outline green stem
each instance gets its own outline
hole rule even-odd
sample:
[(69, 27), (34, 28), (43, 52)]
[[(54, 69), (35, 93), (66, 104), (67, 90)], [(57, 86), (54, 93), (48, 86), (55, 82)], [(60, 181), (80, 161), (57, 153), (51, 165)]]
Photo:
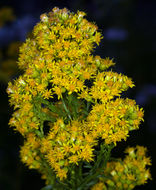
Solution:
[(70, 120), (72, 120), (70, 113), (70, 112), (67, 107), (63, 98), (62, 96), (62, 100), (63, 106)]
[[(97, 181), (99, 177), (98, 176), (102, 174), (103, 172), (104, 174), (104, 168), (105, 168), (108, 161), (109, 160), (111, 151), (114, 146), (110, 145), (111, 146), (106, 146), (103, 144), (102, 143), (99, 155), (97, 155), (97, 161), (96, 161), (94, 166), (93, 167), (90, 171), (89, 174), (90, 172), (89, 176), (86, 177), (83, 181), (78, 189), (79, 190), (83, 190), (88, 183), (92, 180), (95, 180), (95, 182)], [(104, 178), (104, 175), (103, 176)]]
[(42, 103), (48, 106), (48, 107), (51, 111), (60, 115), (61, 113), (61, 111), (51, 102), (47, 101), (43, 99), (42, 98), (41, 103)]
[(91, 104), (92, 103), (87, 101), (87, 108), (86, 108), (88, 113), (89, 109), (89, 108)]
[(89, 181), (90, 183), (91, 180), (95, 180), (96, 178), (99, 174), (99, 172), (94, 173), (96, 174), (90, 176), (86, 178), (85, 179), (83, 183), (81, 183), (80, 187), (77, 188), (77, 190), (83, 190)]
[(41, 133), (43, 137), (44, 135), (43, 127), (45, 127), (43, 125), (44, 121), (42, 121), (40, 127)]
[(82, 179), (82, 164), (84, 163), (80, 162), (79, 166), (78, 175), (79, 178), (81, 182)]

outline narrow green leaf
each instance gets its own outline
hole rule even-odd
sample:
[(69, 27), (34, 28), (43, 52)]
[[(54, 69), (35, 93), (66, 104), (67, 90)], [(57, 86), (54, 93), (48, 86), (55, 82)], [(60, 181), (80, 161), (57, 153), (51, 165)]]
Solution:
[(84, 165), (84, 168), (89, 168), (89, 169), (93, 167), (90, 165)]
[(88, 187), (92, 186), (97, 183), (97, 180), (93, 180), (85, 185)]
[(44, 187), (40, 190), (52, 190), (52, 185), (48, 185)]

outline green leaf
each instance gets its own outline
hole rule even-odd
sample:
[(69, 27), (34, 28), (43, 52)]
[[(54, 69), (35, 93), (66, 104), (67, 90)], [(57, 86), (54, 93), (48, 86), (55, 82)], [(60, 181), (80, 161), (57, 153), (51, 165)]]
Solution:
[(52, 185), (48, 185), (44, 187), (40, 190), (52, 190)]
[(90, 187), (97, 183), (97, 180), (93, 180), (87, 184), (85, 185), (88, 187)]
[(60, 112), (61, 111), (57, 109), (56, 106), (55, 106), (51, 103), (50, 102), (48, 106), (52, 112), (57, 113), (59, 114)]
[(84, 165), (84, 168), (92, 168), (92, 166), (90, 165)]
[(99, 178), (108, 179), (112, 179), (112, 177), (111, 176), (107, 176), (104, 174), (100, 174), (96, 177)]

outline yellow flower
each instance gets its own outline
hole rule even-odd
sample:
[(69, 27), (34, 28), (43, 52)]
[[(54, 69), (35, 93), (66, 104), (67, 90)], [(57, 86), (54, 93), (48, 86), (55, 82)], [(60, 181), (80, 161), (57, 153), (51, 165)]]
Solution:
[(67, 178), (67, 170), (63, 169), (59, 169), (57, 172), (57, 176), (61, 179), (60, 180), (66, 179), (64, 178)]
[(86, 144), (81, 151), (80, 155), (79, 153), (80, 158), (87, 161), (88, 162), (93, 161), (93, 149), (90, 145)]
[(107, 189), (104, 183), (102, 182), (98, 182), (98, 183), (94, 185), (91, 189), (92, 190), (106, 190)]
[(56, 95), (58, 95), (58, 99), (60, 99), (62, 96), (62, 88), (57, 86), (53, 87), (53, 89)]
[(73, 155), (68, 158), (69, 159), (69, 163), (74, 163), (78, 165), (79, 157), (77, 155)]
[(48, 99), (53, 97), (51, 89), (49, 90), (45, 90), (44, 94), (43, 95), (44, 98), (47, 99)]

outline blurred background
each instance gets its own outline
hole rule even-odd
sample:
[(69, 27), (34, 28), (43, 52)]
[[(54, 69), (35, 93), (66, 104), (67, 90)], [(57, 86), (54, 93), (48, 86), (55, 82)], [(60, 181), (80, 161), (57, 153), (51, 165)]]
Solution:
[(21, 163), (19, 157), (19, 149), (23, 142), (22, 137), (12, 129), (8, 127), (8, 122), (13, 110), (9, 106), (6, 91), (8, 81), (14, 79), (19, 76), (20, 72), (17, 67), (18, 50), (23, 41), (30, 35), (34, 26), (39, 20), (40, 14), (51, 11), (53, 7), (58, 6), (60, 9), (65, 7), (74, 12), (78, 10), (87, 12), (87, 19), (97, 24), (104, 37), (99, 47), (94, 52), (104, 58), (105, 57), (113, 58), (116, 64), (113, 70), (124, 74), (132, 78), (136, 86), (132, 89), (129, 89), (124, 95), (136, 101), (145, 110), (144, 123), (142, 123), (139, 130), (131, 133), (128, 141), (119, 143), (117, 148), (115, 148), (113, 154), (119, 157), (123, 156), (123, 152), (126, 146), (144, 145), (149, 149), (148, 154), (152, 159), (152, 164), (151, 171), (153, 179), (143, 186), (136, 187), (136, 190), (156, 190), (156, 102), (156, 0), (21, 0), (0, 0), (0, 190), (25, 190), (29, 189), (40, 190), (44, 185), (44, 181), (41, 180), (39, 175), (36, 171), (30, 170)]

